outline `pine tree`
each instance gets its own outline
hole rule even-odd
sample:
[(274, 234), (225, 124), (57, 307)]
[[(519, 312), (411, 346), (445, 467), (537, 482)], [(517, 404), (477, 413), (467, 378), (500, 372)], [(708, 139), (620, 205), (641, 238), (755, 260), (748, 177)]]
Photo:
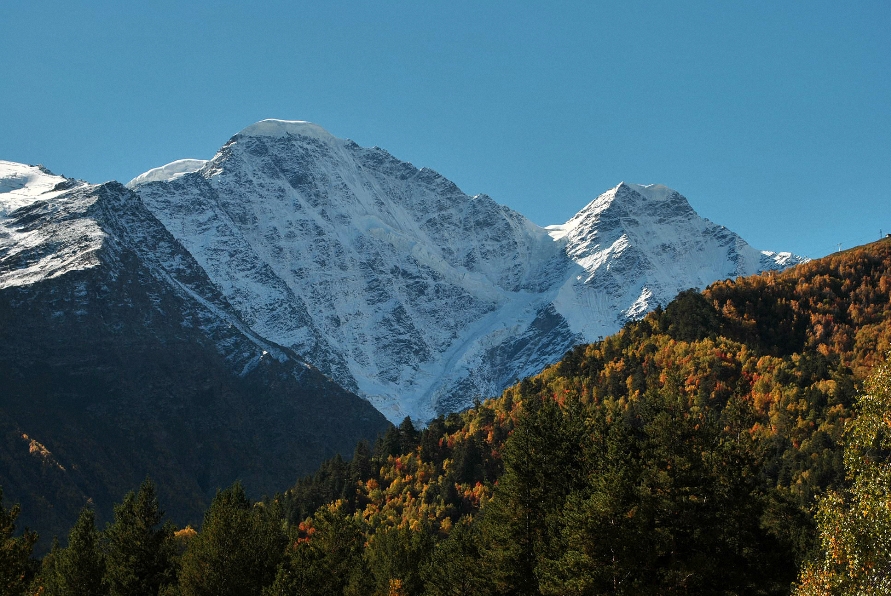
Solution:
[(490, 580), (479, 565), (482, 557), (479, 528), (468, 518), (464, 518), (452, 528), (448, 537), (436, 545), (427, 564), (423, 567), (422, 572), (425, 587), (424, 596), (485, 596), (492, 593)]
[(284, 551), (286, 540), (280, 524), (264, 507), (253, 506), (246, 496), (240, 483), (235, 483), (232, 487), (218, 492), (206, 513), (200, 531), (190, 542), (183, 556), (180, 574), (180, 589), (183, 596), (260, 596), (264, 587), (272, 584)]
[(132, 491), (126, 495), (122, 503), (114, 507), (114, 520), (104, 532), (108, 583), (111, 596), (157, 596), (162, 587), (175, 582), (176, 566), (174, 532), (173, 526), (169, 523), (162, 525), (163, 512), (160, 508), (153, 483), (146, 478), (135, 495)]
[(539, 593), (537, 567), (542, 560), (552, 555), (556, 534), (552, 519), (561, 509), (568, 495), (579, 486), (585, 475), (581, 469), (580, 445), (585, 441), (586, 431), (578, 402), (569, 403), (565, 414), (553, 399), (527, 394), (523, 397), (522, 413), (512, 434), (505, 444), (503, 457), (505, 470), (499, 481), (492, 499), (483, 511), (481, 530), (484, 546), (484, 557), (498, 592), (522, 595)]
[(385, 460), (391, 456), (396, 457), (401, 454), (402, 442), (399, 429), (392, 424), (385, 433), (376, 440), (374, 457), (379, 460)]
[(366, 562), (376, 584), (375, 594), (395, 593), (400, 594), (419, 594), (423, 587), (423, 580), (421, 576), (421, 570), (431, 555), (434, 543), (430, 529), (422, 524), (415, 529), (405, 526), (380, 529), (374, 533), (365, 552)]
[(360, 441), (354, 450), (353, 456), (349, 463), (349, 470), (350, 480), (354, 489), (357, 482), (369, 479), (372, 475), (371, 454), (367, 441)]
[(406, 416), (398, 427), (400, 443), (400, 455), (413, 452), (418, 445), (419, 435), (410, 417)]
[(69, 533), (68, 544), (64, 549), (59, 549), (57, 542), (43, 569), (42, 576), (46, 596), (100, 596), (108, 594), (108, 587), (105, 581), (105, 560), (101, 551), (100, 536), (95, 526), (94, 512), (91, 508), (85, 507)]
[(309, 539), (295, 540), (288, 549), (284, 559), (278, 569), (275, 581), (271, 588), (265, 592), (266, 596), (326, 596), (334, 594), (343, 594), (356, 574), (368, 575), (362, 557), (364, 537), (358, 524), (347, 513), (343, 502), (336, 502), (318, 510), (312, 519), (312, 533)]
[(594, 412), (590, 422), (591, 440), (586, 443), (583, 456), (589, 467), (587, 486), (570, 494), (556, 521), (560, 534), (559, 546), (538, 567), (543, 594), (643, 594), (654, 559), (651, 517), (638, 488), (641, 474), (641, 433), (634, 429), (629, 419), (614, 411), (608, 417), (602, 408)]

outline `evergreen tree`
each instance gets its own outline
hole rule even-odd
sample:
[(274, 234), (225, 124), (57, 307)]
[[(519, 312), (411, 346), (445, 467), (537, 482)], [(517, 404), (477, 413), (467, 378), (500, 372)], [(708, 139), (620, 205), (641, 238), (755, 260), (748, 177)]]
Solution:
[[(579, 446), (585, 441), (585, 429), (578, 402), (569, 403), (565, 414), (553, 399), (527, 394), (523, 396), (522, 413), (512, 434), (505, 444), (503, 457), (505, 470), (497, 486), (493, 497), (484, 510), (481, 529), (484, 545), (484, 556), (498, 593), (522, 594), (538, 594), (539, 586), (536, 569), (541, 559), (550, 555), (555, 535), (553, 518), (560, 510), (567, 496), (579, 486), (584, 476)], [(521, 386), (526, 391), (532, 388)]]
[(366, 562), (375, 582), (374, 594), (385, 595), (392, 593), (416, 595), (420, 594), (423, 588), (421, 570), (429, 558), (434, 546), (434, 542), (430, 528), (420, 524), (415, 530), (407, 526), (391, 527), (375, 532), (370, 539), (365, 554)]
[(106, 566), (100, 543), (100, 536), (95, 526), (94, 512), (91, 508), (85, 507), (69, 533), (68, 544), (64, 549), (58, 549), (58, 543), (54, 544), (53, 550), (45, 563), (41, 574), (46, 596), (100, 596), (108, 594), (108, 586), (105, 581)]
[(595, 412), (591, 422), (591, 440), (587, 443), (584, 455), (590, 469), (586, 487), (571, 493), (557, 520), (560, 534), (559, 548), (541, 562), (538, 570), (543, 594), (643, 594), (655, 559), (652, 537), (651, 514), (643, 500), (639, 485), (641, 473), (641, 436), (626, 416), (614, 411), (608, 416), (602, 407)]
[(375, 446), (375, 458), (379, 460), (386, 460), (389, 456), (398, 457), (401, 453), (402, 443), (400, 430), (392, 424), (385, 433), (377, 439)]
[(356, 446), (352, 458), (349, 463), (349, 468), (350, 480), (354, 489), (357, 482), (366, 480), (372, 477), (373, 471), (371, 463), (371, 455), (368, 443), (365, 441), (360, 441)]
[(421, 433), (420, 441), (420, 455), (422, 459), (440, 465), (444, 457), (444, 449), (439, 445), (440, 440), (446, 432), (446, 429), (443, 417), (440, 416), (433, 419)]
[(24, 593), (33, 573), (34, 567), (30, 558), (37, 539), (37, 534), (26, 530), (21, 536), (15, 537), (15, 523), (20, 511), (20, 507), (14, 504), (9, 510), (2, 506), (2, 488), (0, 488), (0, 594), (13, 596)]
[(272, 584), (285, 547), (286, 538), (279, 522), (263, 507), (253, 506), (246, 496), (240, 483), (235, 483), (231, 488), (218, 492), (206, 513), (200, 531), (190, 542), (183, 556), (180, 574), (180, 589), (183, 596), (243, 596), (260, 595), (264, 587)]
[(52, 594), (52, 590), (47, 586), (54, 586), (56, 578), (56, 561), (61, 548), (57, 537), (54, 537), (50, 551), (42, 557), (37, 575), (32, 582), (29, 589), (29, 594), (43, 595), (44, 594)]
[(156, 596), (163, 587), (174, 582), (176, 573), (176, 548), (173, 536), (175, 530), (169, 522), (161, 526), (163, 512), (160, 508), (153, 483), (146, 478), (135, 495), (132, 491), (124, 497), (123, 503), (114, 507), (114, 520), (104, 532), (108, 584), (111, 596)]
[(449, 469), (449, 475), (453, 481), (460, 483), (474, 484), (474, 482), (485, 480), (485, 469), (483, 463), (483, 457), (480, 446), (474, 436), (469, 436), (463, 441), (457, 443), (454, 448), (452, 456), (452, 464)]
[(294, 541), (288, 549), (284, 559), (278, 569), (275, 581), (271, 588), (265, 592), (266, 596), (325, 596), (345, 593), (351, 582), (363, 579), (359, 575), (368, 575), (362, 556), (364, 537), (358, 524), (347, 513), (343, 502), (339, 502), (318, 509), (312, 520), (312, 532), (309, 538)]
[(400, 455), (413, 452), (418, 445), (419, 435), (410, 417), (406, 416), (400, 424), (398, 428), (400, 441)]
[(680, 341), (693, 342), (717, 334), (720, 328), (718, 314), (714, 306), (697, 290), (693, 288), (680, 292), (664, 311), (658, 311), (660, 324), (670, 336)]
[(464, 518), (453, 527), (448, 537), (436, 545), (427, 564), (421, 569), (425, 587), (424, 596), (485, 596), (492, 593), (491, 582), (480, 565), (482, 557), (479, 528), (468, 518)]

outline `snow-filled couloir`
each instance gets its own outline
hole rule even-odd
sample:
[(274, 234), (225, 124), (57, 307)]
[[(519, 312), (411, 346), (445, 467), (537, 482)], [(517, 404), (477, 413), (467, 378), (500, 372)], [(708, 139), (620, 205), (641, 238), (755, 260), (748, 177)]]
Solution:
[(184, 160), (147, 172), (129, 184), (166, 228), (191, 253), (247, 326), (257, 335), (293, 349), (344, 386), (364, 396), (394, 422), (406, 415), (423, 422), (438, 413), (460, 409), (559, 359), (574, 344), (604, 336), (689, 287), (702, 287), (716, 280), (789, 265), (801, 260), (791, 254), (759, 252), (727, 229), (700, 218), (681, 195), (665, 186), (621, 184), (601, 195), (565, 224), (542, 228), (484, 195), (468, 196), (437, 172), (398, 160), (381, 148), (363, 148), (310, 123), (266, 120), (240, 131), (210, 161)]

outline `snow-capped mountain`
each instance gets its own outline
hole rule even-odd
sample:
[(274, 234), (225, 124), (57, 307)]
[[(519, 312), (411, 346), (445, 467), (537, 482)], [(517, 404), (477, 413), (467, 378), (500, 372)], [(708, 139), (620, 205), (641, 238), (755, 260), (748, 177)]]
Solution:
[(211, 160), (182, 160), (149, 171), (127, 184), (197, 262), (244, 324), (257, 336), (294, 350), (343, 386), (367, 398), (393, 422), (407, 415), (418, 421), (461, 408), (553, 363), (575, 344), (605, 336), (690, 287), (703, 287), (715, 280), (785, 267), (801, 260), (791, 254), (756, 251), (730, 230), (699, 217), (681, 194), (662, 186), (621, 184), (598, 197), (565, 224), (542, 228), (484, 195), (469, 196), (435, 172), (400, 161), (380, 148), (363, 148), (310, 123), (267, 120), (248, 127), (230, 139)]

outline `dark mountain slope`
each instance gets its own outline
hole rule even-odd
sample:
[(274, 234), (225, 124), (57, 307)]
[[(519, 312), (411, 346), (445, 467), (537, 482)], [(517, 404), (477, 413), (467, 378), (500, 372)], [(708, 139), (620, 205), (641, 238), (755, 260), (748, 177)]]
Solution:
[(70, 188), (42, 195), (5, 215), (3, 232), (29, 238), (30, 249), (4, 246), (0, 254), (0, 428), (0, 479), (6, 500), (23, 504), (22, 523), (38, 530), (44, 541), (67, 530), (83, 503), (94, 501), (101, 518), (110, 515), (111, 504), (149, 475), (155, 481), (170, 516), (179, 523), (196, 523), (216, 490), (241, 478), (254, 493), (272, 492), (338, 451), (349, 452), (359, 438), (372, 438), (386, 427), (386, 421), (368, 402), (340, 388), (287, 349), (261, 340), (245, 329), (200, 268), (144, 207), (137, 196), (118, 184), (92, 186), (70, 182)]

